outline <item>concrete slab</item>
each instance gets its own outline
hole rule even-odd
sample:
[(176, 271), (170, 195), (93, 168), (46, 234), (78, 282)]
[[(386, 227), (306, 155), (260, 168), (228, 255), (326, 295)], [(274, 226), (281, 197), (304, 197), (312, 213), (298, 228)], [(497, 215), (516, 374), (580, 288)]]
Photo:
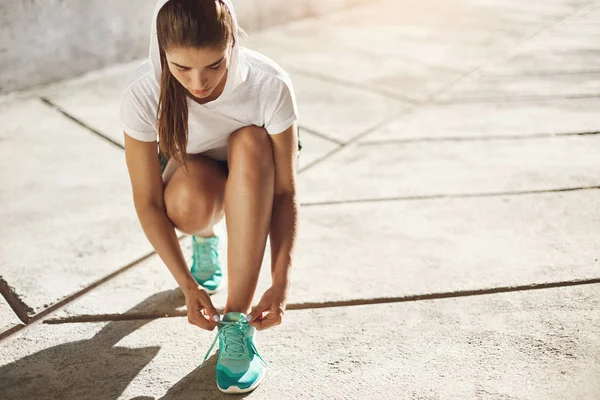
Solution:
[[(366, 398), (397, 399), (400, 392), (408, 398), (456, 399), (461, 398), (503, 398), (537, 400), (587, 400), (600, 396), (600, 386), (596, 378), (600, 372), (600, 317), (597, 312), (600, 302), (600, 285), (428, 301), (286, 312), (284, 325), (257, 334), (257, 346), (271, 366), (262, 384), (251, 396), (258, 399), (337, 398)], [(0, 348), (0, 392), (5, 400), (36, 398), (42, 390), (47, 399), (198, 399), (223, 398), (213, 383), (216, 355), (212, 355), (204, 368), (199, 367), (213, 335), (188, 324), (185, 318), (168, 318), (151, 321), (135, 321), (89, 324), (37, 325), (4, 342)]]
[[(268, 31), (252, 37), (251, 47), (269, 56), (289, 70), (310, 76), (321, 77), (323, 81), (331, 80), (370, 91), (381, 92), (389, 96), (411, 102), (424, 99), (429, 94), (441, 88), (447, 83), (457, 78), (461, 72), (442, 70), (428, 67), (411, 59), (391, 57), (366, 51), (357, 51), (343, 42), (337, 42), (322, 32), (322, 26), (313, 21), (302, 21), (303, 23), (293, 24), (293, 28), (288, 27), (277, 31), (277, 36)], [(366, 104), (368, 100), (363, 95), (358, 98)]]
[(600, 146), (600, 135), (587, 136), (570, 136), (539, 139), (500, 139), (492, 141), (472, 141), (393, 143), (377, 146), (365, 144), (346, 148), (325, 161), (316, 168), (305, 171), (299, 180), (299, 189), (303, 203), (315, 203), (416, 196), (472, 194), (538, 190), (547, 190), (600, 184), (600, 164), (598, 157)]
[[(400, 297), (428, 293), (450, 292), (592, 278), (598, 275), (600, 246), (595, 236), (589, 234), (600, 221), (600, 191), (577, 192), (483, 198), (423, 200), (416, 202), (395, 202), (368, 204), (348, 204), (301, 208), (300, 228), (289, 300), (290, 304), (317, 303), (363, 299)], [(171, 293), (164, 303), (147, 302), (139, 312), (161, 315), (185, 310), (185, 302), (168, 270), (157, 257), (153, 257), (71, 303), (55, 314), (56, 318), (90, 315), (123, 313), (157, 292)], [(270, 285), (270, 256), (267, 252), (262, 269), (254, 305)], [(212, 296), (214, 306), (222, 308), (226, 303), (227, 291)]]
[(511, 137), (520, 136), (525, 138), (529, 136), (594, 132), (600, 130), (597, 120), (597, 111), (600, 107), (600, 99), (591, 98), (589, 99), (563, 99), (540, 102), (501, 102), (493, 103), (428, 105), (417, 109), (410, 114), (398, 119), (370, 134), (360, 141), (367, 143), (384, 141), (427, 140), (462, 138)]
[[(514, 45), (516, 41), (539, 30), (540, 20), (530, 23), (508, 20), (495, 10), (490, 10), (489, 5), (464, 2), (420, 2), (418, 7), (406, 1), (381, 2), (379, 7), (363, 7), (326, 16), (327, 23), (319, 25), (318, 35), (326, 36), (327, 40), (343, 44), (362, 53), (375, 54), (409, 61), (414, 64), (424, 67), (435, 67), (445, 71), (466, 71), (478, 66), (489, 58), (497, 55)], [(385, 9), (385, 16), (380, 12)], [(494, 6), (501, 5), (495, 1)], [(297, 25), (290, 25), (289, 29)]]
[(424, 1), (415, 6), (413, 1), (378, 2), (377, 6), (369, 5), (329, 15), (321, 20), (297, 21), (275, 30), (267, 30), (251, 37), (252, 47), (272, 57), (290, 69), (343, 81), (404, 99), (420, 101), (493, 57), (498, 57), (524, 39), (559, 21), (587, 2), (582, 0), (574, 2), (559, 1), (539, 6), (525, 7), (517, 2), (452, 2)]
[(316, 78), (308, 77), (298, 74), (292, 74), (299, 106), (300, 125), (341, 142), (346, 142), (406, 109), (410, 106), (405, 103), (387, 98), (369, 91), (345, 86), (342, 84), (329, 82)]
[(600, 60), (597, 43), (597, 39), (600, 34), (600, 25), (595, 24), (600, 16), (598, 9), (588, 7), (587, 9), (570, 17), (562, 23), (557, 25), (537, 36), (519, 48), (519, 52), (507, 61), (486, 68), (486, 74), (493, 75), (554, 74), (583, 72), (593, 70)]
[(2, 334), (16, 327), (24, 325), (15, 314), (10, 306), (2, 296), (0, 296), (0, 337), (2, 337)]
[(32, 100), (16, 103), (5, 102), (0, 113), (1, 139), (4, 145), (0, 147), (0, 169), (2, 174), (0, 219), (5, 227), (0, 232), (0, 252), (3, 264), (2, 278), (15, 289), (16, 295), (37, 313), (52, 304), (104, 277), (117, 269), (150, 252), (151, 247), (144, 236), (134, 211), (130, 186), (122, 151), (72, 122), (40, 101)]
[(598, 36), (574, 35), (555, 32), (551, 35), (547, 35), (527, 45), (517, 54), (508, 61), (487, 67), (485, 72), (487, 76), (525, 76), (539, 75), (582, 74), (597, 71), (596, 65), (600, 62), (600, 57), (597, 44)]
[(70, 115), (122, 146), (124, 141), (121, 122), (119, 115), (121, 96), (131, 77), (142, 62), (137, 60), (136, 62), (93, 73), (77, 79), (50, 86), (42, 90), (39, 95), (45, 97)]
[(535, 96), (541, 97), (550, 96), (587, 96), (597, 94), (600, 83), (600, 74), (595, 67), (600, 60), (596, 36), (580, 31), (581, 21), (590, 20), (593, 13), (588, 12), (573, 16), (553, 29), (547, 31), (521, 46), (516, 53), (507, 60), (487, 67), (477, 78), (462, 83), (450, 92), (438, 98), (445, 100), (503, 98)]

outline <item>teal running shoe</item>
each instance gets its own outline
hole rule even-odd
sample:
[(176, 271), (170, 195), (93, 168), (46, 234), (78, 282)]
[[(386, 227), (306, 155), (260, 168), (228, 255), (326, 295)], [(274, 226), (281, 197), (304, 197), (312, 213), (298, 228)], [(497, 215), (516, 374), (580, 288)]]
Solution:
[(205, 238), (192, 236), (192, 244), (193, 254), (192, 259), (191, 272), (198, 284), (202, 286), (209, 294), (214, 294), (221, 288), (221, 284), (223, 280), (222, 269), (219, 256), (219, 240), (217, 236)]
[(220, 391), (226, 393), (245, 393), (254, 390), (260, 383), (264, 377), (267, 364), (259, 354), (254, 344), (255, 329), (247, 322), (245, 314), (237, 312), (228, 312), (219, 323), (218, 333), (205, 356), (204, 361), (208, 358), (218, 338), (219, 340), (219, 354), (216, 366), (216, 382)]

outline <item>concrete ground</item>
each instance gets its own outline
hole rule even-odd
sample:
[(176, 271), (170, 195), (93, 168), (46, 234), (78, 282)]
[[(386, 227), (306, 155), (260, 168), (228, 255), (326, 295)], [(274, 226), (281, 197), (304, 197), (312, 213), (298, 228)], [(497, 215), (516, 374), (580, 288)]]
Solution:
[[(247, 45), (270, 56), (291, 72), (301, 112), (301, 134), (305, 146), (299, 177), (301, 224), (289, 307), (282, 325), (258, 335), (258, 347), (271, 366), (264, 384), (246, 397), (260, 399), (454, 399), (600, 400), (600, 134), (600, 0), (397, 0), (382, 1), (262, 31), (252, 36)], [(1, 228), (0, 233), (0, 399), (223, 399), (214, 384), (214, 354), (203, 369), (199, 365), (214, 335), (186, 323), (184, 297), (142, 233), (133, 209), (118, 117), (119, 95), (135, 65), (127, 65), (35, 91), (11, 95), (0, 101)], [(268, 264), (264, 265), (256, 298), (269, 286)], [(218, 307), (225, 305), (226, 291), (212, 297)], [(189, 236), (180, 242), (189, 255)]]

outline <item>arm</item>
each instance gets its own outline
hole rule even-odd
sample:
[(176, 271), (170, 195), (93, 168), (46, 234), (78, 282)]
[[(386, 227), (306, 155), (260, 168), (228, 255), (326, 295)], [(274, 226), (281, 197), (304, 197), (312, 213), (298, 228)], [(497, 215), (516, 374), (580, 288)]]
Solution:
[[(217, 313), (208, 299), (208, 303), (202, 298), (198, 298), (198, 285), (189, 271), (173, 225), (167, 215), (164, 200), (164, 191), (157, 154), (157, 143), (139, 141), (125, 134), (125, 155), (133, 192), (134, 206), (144, 232), (159, 256), (173, 275), (177, 283), (186, 297), (186, 303), (191, 299), (199, 301), (208, 314), (212, 316)], [(188, 314), (189, 321), (205, 329), (214, 328), (213, 323), (203, 318), (199, 320), (197, 315)], [(188, 312), (191, 307), (188, 303)]]
[(270, 136), (273, 145), (275, 166), (275, 185), (273, 207), (270, 229), (270, 240), (272, 259), (272, 274), (273, 284), (288, 288), (289, 284), (293, 253), (296, 239), (298, 220), (298, 204), (296, 194), (296, 156), (298, 145), (298, 140), (296, 132), (296, 123), (280, 134)]

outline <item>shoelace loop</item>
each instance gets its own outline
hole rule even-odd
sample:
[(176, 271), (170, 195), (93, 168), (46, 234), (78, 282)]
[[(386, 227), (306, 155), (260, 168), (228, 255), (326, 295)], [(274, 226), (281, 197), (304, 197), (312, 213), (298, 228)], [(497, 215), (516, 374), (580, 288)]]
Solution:
[[(219, 321), (220, 328), (204, 358), (201, 367), (208, 358), (221, 334), (223, 337), (223, 342), (224, 348), (219, 350), (223, 352), (221, 356), (223, 358), (234, 359), (243, 359), (250, 356), (250, 353), (247, 345), (246, 336), (248, 325), (248, 323), (243, 321)], [(250, 342), (250, 350), (255, 353), (264, 365), (268, 367), (268, 363), (261, 357), (253, 342)]]

